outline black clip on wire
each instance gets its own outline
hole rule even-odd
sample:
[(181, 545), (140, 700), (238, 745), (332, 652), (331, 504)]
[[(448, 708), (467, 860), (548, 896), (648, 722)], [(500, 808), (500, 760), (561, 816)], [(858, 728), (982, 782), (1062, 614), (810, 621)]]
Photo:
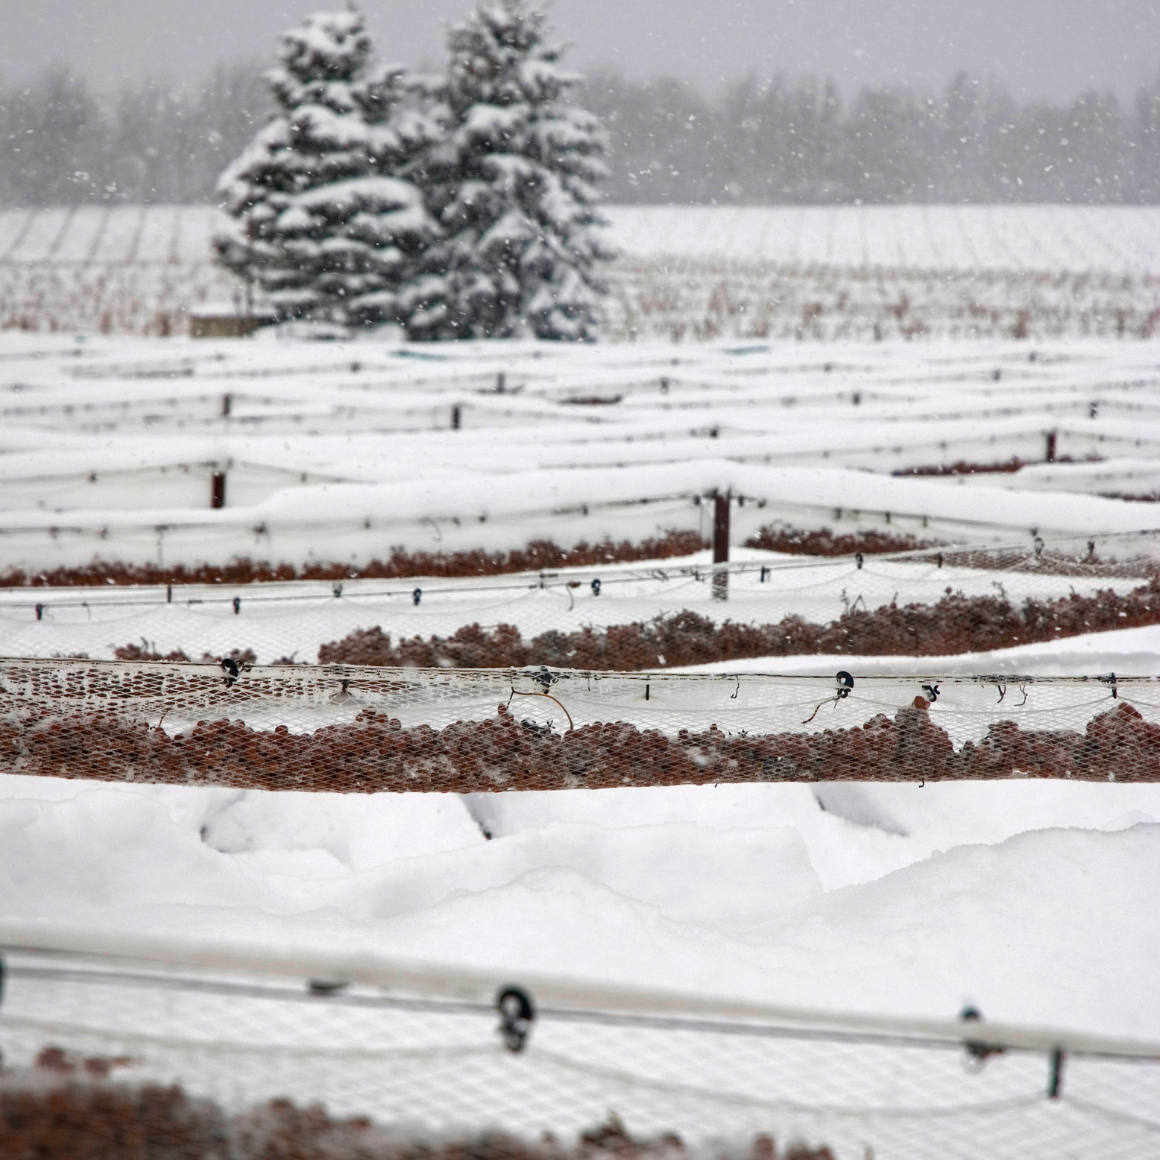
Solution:
[[(997, 1047), (978, 1040), (965, 1039), (964, 1044), (966, 1051), (965, 1063), (969, 1071), (979, 1072), (991, 1056), (1004, 1054), (1006, 1049), (1002, 1047)], [(958, 1017), (963, 1023), (981, 1023), (983, 1019), (981, 1012), (975, 1006), (965, 1006)]]
[(591, 589), (594, 596), (599, 596), (601, 593), (602, 581), (598, 578), (596, 578), (591, 581)]
[(220, 666), (225, 674), (225, 683), (227, 688), (232, 687), (238, 680), (242, 672), (242, 668), (237, 661), (230, 657), (223, 657), (220, 661)]
[(937, 701), (940, 690), (938, 684), (925, 684), (921, 686), (931, 703)]
[(1115, 673), (1113, 672), (1099, 679), (1111, 686), (1111, 694), (1113, 699), (1118, 699), (1118, 681)]
[(514, 1053), (522, 1051), (526, 1043), (535, 1015), (533, 1003), (528, 993), (518, 986), (508, 986), (501, 990), (497, 997), (496, 1004), (501, 1020), (499, 1031), (508, 1050)]
[(308, 981), (307, 987), (309, 994), (321, 997), (328, 997), (340, 993), (348, 987), (348, 983), (340, 980), (330, 979), (313, 978)]
[(854, 677), (846, 671), (840, 671), (836, 675), (837, 687), (834, 697), (823, 701), (819, 703), (809, 717), (804, 720), (801, 724), (808, 724), (813, 721), (821, 707), (825, 704), (830, 703), (836, 704), (847, 697), (854, 686)]

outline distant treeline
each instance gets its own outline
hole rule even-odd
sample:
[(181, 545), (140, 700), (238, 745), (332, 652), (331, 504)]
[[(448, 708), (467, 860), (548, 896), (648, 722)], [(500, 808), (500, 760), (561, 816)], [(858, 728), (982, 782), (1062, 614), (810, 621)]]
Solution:
[[(1088, 92), (1065, 104), (1018, 102), (1000, 87), (961, 74), (938, 96), (898, 87), (871, 87), (844, 101), (832, 82), (800, 78), (740, 81), (710, 98), (683, 80), (665, 78), (636, 82), (611, 73), (589, 76), (578, 102), (603, 116), (609, 131), (611, 176), (604, 189), (613, 203), (658, 203), (1035, 202), (1160, 203), (1160, 83), (1141, 89), (1127, 105), (1108, 93)], [(63, 68), (45, 72), (29, 84), (0, 90), (0, 204), (25, 205), (94, 202), (190, 202), (212, 200), (215, 179), (268, 115), (267, 96), (256, 66), (221, 67), (192, 93), (155, 80), (125, 89), (113, 99), (99, 99), (83, 79)]]
[(51, 68), (29, 83), (0, 90), (0, 205), (52, 205), (101, 202), (194, 202), (212, 200), (218, 175), (249, 141), (271, 109), (259, 65), (221, 66), (193, 92), (153, 79), (123, 89), (113, 99), (99, 99), (85, 80), (64, 68)]
[(606, 192), (613, 202), (779, 204), (872, 202), (1047, 202), (1160, 203), (1160, 82), (1139, 92), (1129, 108), (1110, 94), (1086, 93), (1064, 106), (1041, 102), (1019, 103), (1001, 88), (961, 74), (939, 96), (884, 86), (866, 88), (845, 102), (832, 82), (805, 78), (739, 81), (711, 100), (683, 81), (665, 78), (636, 83), (615, 75), (589, 77), (582, 95), (587, 107), (605, 117), (614, 147)]

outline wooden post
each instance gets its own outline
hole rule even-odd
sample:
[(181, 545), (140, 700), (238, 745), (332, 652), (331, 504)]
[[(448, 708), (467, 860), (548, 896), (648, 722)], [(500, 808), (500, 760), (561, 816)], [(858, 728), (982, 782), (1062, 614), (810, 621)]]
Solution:
[(222, 471), (212, 473), (211, 482), (211, 508), (220, 509), (225, 507), (226, 479), (226, 473)]
[(1065, 1054), (1062, 1050), (1057, 1048), (1051, 1054), (1047, 1094), (1049, 1099), (1059, 1099), (1062, 1093)]
[[(713, 564), (727, 563), (729, 559), (730, 521), (731, 501), (729, 493), (714, 493)], [(728, 572), (715, 570), (712, 583), (712, 597), (716, 600), (728, 600)]]

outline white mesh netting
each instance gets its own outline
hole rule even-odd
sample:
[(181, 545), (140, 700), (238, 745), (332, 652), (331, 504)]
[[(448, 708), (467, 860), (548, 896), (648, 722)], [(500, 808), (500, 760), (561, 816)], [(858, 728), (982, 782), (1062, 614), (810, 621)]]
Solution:
[(587, 672), (570, 670), (396, 669), (343, 666), (251, 667), (226, 659), (219, 664), (6, 659), (0, 662), (0, 768), (7, 772), (117, 780), (356, 792), (419, 790), (467, 792), (741, 781), (978, 778), (1038, 776), (1150, 782), (1160, 774), (1160, 680), (1153, 678), (1036, 678), (1005, 675), (862, 677), (841, 670), (835, 677)]
[(1053, 641), (1080, 634), (1160, 622), (1160, 592), (1154, 583), (1160, 556), (1160, 534), (1142, 534), (1028, 542), (996, 547), (960, 546), (876, 555), (808, 556), (771, 555), (716, 566), (690, 557), (644, 565), (615, 564), (462, 578), (337, 579), (328, 581), (0, 589), (0, 625), (9, 655), (145, 659), (193, 659), (244, 654), (247, 660), (467, 667), (537, 664), (578, 668), (645, 669), (763, 657), (827, 654), (874, 656), (946, 656)]
[[(0, 1014), (0, 1042), (6, 1070), (0, 1074), (0, 1126), (12, 1148), (28, 1140), (50, 1102), (59, 1134), (70, 1110), (83, 1114), (91, 1137), (129, 1125), (170, 1146), (148, 1155), (375, 1157), (443, 1147), (498, 1157), (588, 1152), (695, 1154), (856, 1158), (1142, 1157), (1160, 1148), (1160, 1122), (1146, 1110), (1160, 1107), (1160, 1049), (1064, 1034), (991, 1028), (987, 1024), (854, 1019), (720, 1007), (703, 1001), (686, 1010), (671, 996), (539, 992), (519, 987), (500, 1012), (487, 985), (413, 973), (401, 989), (277, 979), (250, 972), (200, 970), (16, 951), (8, 956), (8, 988)], [(274, 1148), (279, 1132), (292, 1138), (295, 1148)]]

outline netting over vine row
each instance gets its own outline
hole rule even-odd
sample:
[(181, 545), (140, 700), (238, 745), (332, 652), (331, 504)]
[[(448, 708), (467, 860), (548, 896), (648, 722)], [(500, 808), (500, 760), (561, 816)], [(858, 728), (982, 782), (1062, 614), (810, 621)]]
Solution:
[(434, 968), (384, 972), (364, 958), (353, 973), (316, 957), (229, 960), (229, 947), (187, 960), (179, 943), (143, 960), (116, 948), (116, 936), (102, 936), (103, 954), (45, 953), (0, 930), (9, 983), (0, 1011), (0, 1153), (70, 1160), (100, 1138), (127, 1142), (117, 1155), (138, 1156), (128, 1145), (143, 1133), (188, 1160), (288, 1156), (383, 1159), (563, 1160), (570, 1155), (678, 1160), (691, 1154), (769, 1160), (913, 1160), (1056, 1156), (1143, 1157), (1160, 1145), (1160, 1046), (1080, 1034), (988, 1025), (973, 1009), (942, 1020), (846, 1016), (551, 980), (488, 978)]
[(248, 666), (227, 658), (216, 664), (0, 659), (0, 771), (95, 779), (347, 792), (522, 790), (822, 779), (841, 780), (983, 779), (1022, 776), (1133, 781), (1160, 781), (1160, 678), (1118, 678), (1113, 674), (1048, 678), (1013, 675), (865, 677), (844, 670), (833, 677), (590, 672), (573, 670), (419, 669), (346, 666)]
[[(1160, 538), (1151, 534), (987, 548), (953, 547), (894, 553), (815, 557), (770, 554), (716, 566), (692, 558), (641, 565), (610, 564), (485, 577), (210, 584), (158, 586), (11, 589), (0, 591), (0, 634), (10, 655), (138, 660), (190, 660), (228, 656), (266, 665), (289, 661), (401, 667), (507, 668), (546, 664), (553, 668), (639, 670), (800, 655), (950, 657), (1160, 623)], [(837, 659), (820, 670), (850, 667)]]

